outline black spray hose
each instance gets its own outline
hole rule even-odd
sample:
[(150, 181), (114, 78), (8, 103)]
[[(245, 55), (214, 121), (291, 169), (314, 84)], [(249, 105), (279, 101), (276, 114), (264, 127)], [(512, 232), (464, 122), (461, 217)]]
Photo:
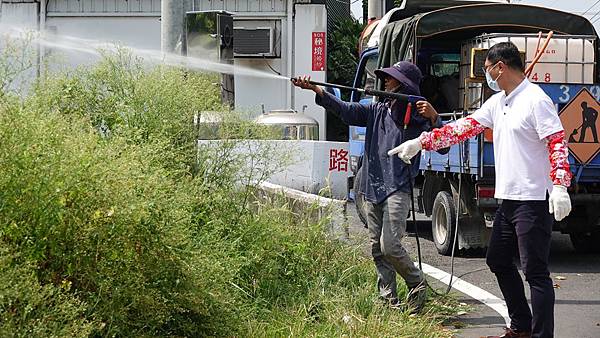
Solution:
[[(416, 241), (417, 247), (418, 261), (419, 269), (423, 275), (421, 248), (416, 217), (414, 198), (414, 191), (412, 169), (412, 164), (407, 164), (409, 171), (409, 183), (411, 203), (411, 208), (412, 218)], [(402, 143), (406, 142), (406, 132), (410, 119), (412, 108), (411, 109), (412, 104), (410, 101), (407, 105), (407, 107), (404, 119), (404, 132), (402, 138)]]
[[(459, 156), (460, 168), (458, 190), (458, 198), (456, 210), (454, 239), (453, 237), (451, 260), (451, 271), (448, 286), (444, 294), (448, 294), (452, 288), (454, 273), (454, 264), (455, 252), (458, 235), (458, 231), (460, 204), (462, 189), (462, 143), (459, 143)], [(414, 188), (412, 178), (412, 168), (410, 163), (408, 165), (410, 176), (409, 182), (411, 203), (413, 225), (415, 233), (415, 237), (417, 248), (419, 269), (423, 274), (421, 249), (416, 216), (414, 198)], [(410, 120), (412, 103), (409, 101), (404, 118), (404, 130), (406, 131)], [(403, 133), (402, 143), (406, 142), (406, 133)], [(431, 289), (435, 294), (442, 295), (434, 289), (430, 286)]]
[(454, 240), (453, 238), (451, 257), (451, 270), (449, 283), (445, 293), (448, 294), (451, 290), (453, 281), (454, 273), (454, 268), (455, 252), (457, 243), (459, 219), (461, 203), (462, 185), (462, 173), (463, 169), (462, 164), (463, 164), (462, 159), (462, 151), (463, 151), (462, 147), (463, 143), (459, 143), (459, 155), (460, 171), (458, 181), (459, 181), (458, 186), (458, 194), (456, 210), (455, 225)]
[[(414, 189), (412, 179), (412, 170), (409, 168), (409, 173), (410, 173), (411, 176), (409, 180), (410, 192), (411, 204), (412, 214), (412, 218), (415, 235), (416, 243), (417, 244), (418, 262), (419, 268), (423, 274), (421, 249), (419, 236), (417, 223), (416, 218), (414, 198)], [(412, 166), (409, 163), (409, 167)]]
[[(458, 143), (459, 147), (459, 163), (460, 169), (458, 179), (458, 194), (456, 207), (455, 224), (454, 236), (452, 245), (451, 258), (451, 268), (450, 279), (445, 294), (447, 294), (451, 291), (454, 275), (455, 250), (456, 250), (458, 234), (459, 220), (461, 204), (462, 190), (463, 163), (463, 158), (462, 158), (464, 142)], [(455, 122), (457, 119), (456, 115), (454, 115)]]

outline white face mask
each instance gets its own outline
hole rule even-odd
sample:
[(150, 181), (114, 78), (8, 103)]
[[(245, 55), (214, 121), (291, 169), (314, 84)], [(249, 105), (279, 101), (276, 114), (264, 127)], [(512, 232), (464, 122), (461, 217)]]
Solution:
[[(493, 79), (490, 74), (489, 71), (486, 71), (485, 74), (487, 83), (490, 89), (491, 89), (496, 92), (502, 91), (497, 82), (498, 78), (501, 76), (501, 72), (496, 79)], [(490, 70), (495, 68), (498, 64), (497, 62)]]

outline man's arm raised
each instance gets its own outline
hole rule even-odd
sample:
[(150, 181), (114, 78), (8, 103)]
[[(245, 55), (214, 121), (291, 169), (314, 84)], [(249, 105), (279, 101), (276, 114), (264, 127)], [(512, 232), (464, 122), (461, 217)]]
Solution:
[(424, 132), (417, 138), (406, 142), (387, 152), (389, 156), (396, 154), (406, 163), (410, 163), (410, 159), (416, 155), (423, 149), (433, 151), (448, 147), (466, 140), (479, 134), (485, 130), (484, 126), (471, 117), (468, 117), (459, 119), (440, 128), (436, 128), (429, 132)]

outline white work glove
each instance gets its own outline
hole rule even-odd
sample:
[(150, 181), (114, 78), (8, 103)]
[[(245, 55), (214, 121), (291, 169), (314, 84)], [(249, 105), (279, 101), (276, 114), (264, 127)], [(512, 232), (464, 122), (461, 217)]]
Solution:
[(399, 158), (408, 164), (412, 163), (410, 160), (412, 158), (422, 150), (422, 146), (420, 140), (417, 138), (407, 141), (396, 147), (388, 151), (388, 156), (393, 156), (391, 155), (397, 154)]
[(549, 212), (554, 215), (555, 221), (560, 221), (566, 217), (570, 213), (571, 209), (571, 204), (570, 197), (565, 186), (559, 185), (554, 185), (551, 193), (549, 199)]

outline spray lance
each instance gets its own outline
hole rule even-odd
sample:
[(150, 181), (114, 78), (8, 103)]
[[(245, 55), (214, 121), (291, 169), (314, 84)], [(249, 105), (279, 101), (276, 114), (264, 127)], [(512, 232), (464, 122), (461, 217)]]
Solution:
[[(400, 93), (383, 91), (365, 88), (359, 88), (335, 84), (329, 83), (320, 82), (309, 80), (307, 82), (313, 85), (317, 85), (326, 87), (330, 87), (362, 93), (369, 95), (381, 97), (390, 98), (398, 100), (402, 102), (408, 102), (408, 103), (404, 118), (404, 128), (406, 129), (410, 120), (410, 116), (412, 111), (412, 107), (416, 102), (421, 101), (427, 100), (422, 96), (402, 94)], [(291, 81), (297, 80), (300, 78), (291, 78)]]
[[(392, 92), (383, 91), (365, 88), (358, 88), (347, 86), (320, 82), (309, 80), (307, 82), (313, 85), (317, 85), (326, 87), (330, 87), (362, 93), (369, 95), (395, 99), (402, 102), (407, 102), (407, 106), (405, 112), (403, 120), (403, 129), (406, 130), (409, 124), (412, 112), (412, 107), (419, 101), (426, 101), (426, 98), (416, 95), (410, 95)], [(415, 233), (418, 255), (418, 260), (419, 268), (422, 272), (422, 265), (421, 250), (417, 224), (415, 211), (413, 187), (412, 179), (410, 179), (410, 191), (412, 211), (413, 225)], [(407, 133), (403, 133), (403, 138), (402, 142), (406, 141), (405, 137)], [(412, 177), (412, 171), (409, 164), (409, 169)], [(298, 80), (295, 78), (290, 78), (291, 81)]]
[[(313, 85), (316, 85), (336, 88), (353, 91), (370, 95), (375, 96), (395, 99), (399, 101), (408, 103), (406, 109), (405, 114), (403, 120), (403, 127), (405, 131), (409, 124), (412, 111), (412, 106), (416, 104), (416, 102), (421, 101), (426, 101), (426, 98), (416, 95), (410, 95), (393, 92), (382, 91), (364, 88), (358, 88), (341, 85), (320, 82), (309, 80), (307, 82)], [(292, 81), (296, 80), (296, 78), (289, 79)]]

